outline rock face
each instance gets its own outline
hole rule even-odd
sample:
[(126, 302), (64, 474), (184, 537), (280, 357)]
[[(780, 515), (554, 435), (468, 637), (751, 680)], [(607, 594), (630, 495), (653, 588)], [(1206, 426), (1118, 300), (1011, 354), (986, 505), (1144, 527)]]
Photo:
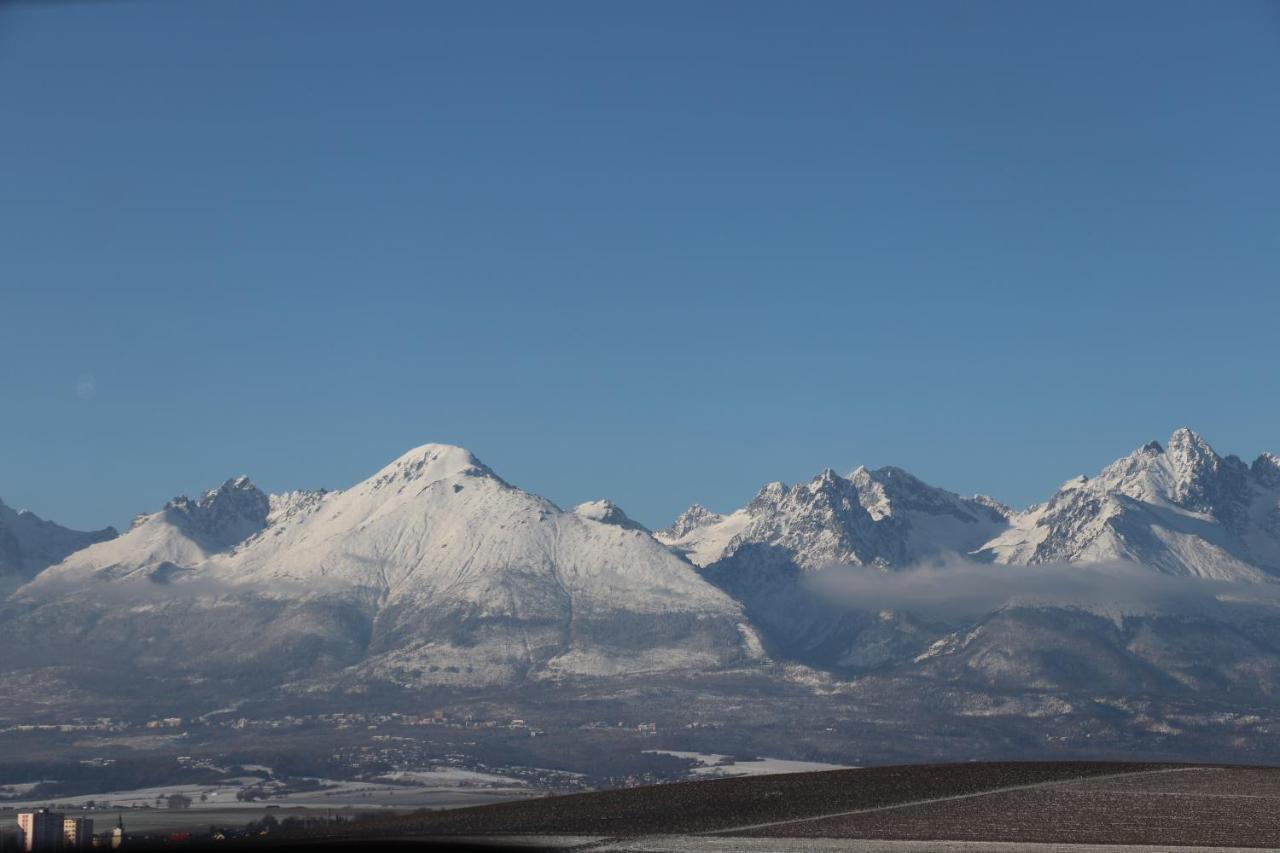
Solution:
[(6, 595), (47, 567), (60, 561), (72, 553), (95, 543), (104, 541), (117, 537), (117, 531), (111, 527), (89, 532), (73, 530), (43, 519), (28, 510), (15, 511), (0, 501), (0, 596)]
[[(754, 660), (758, 644), (736, 604), (642, 530), (620, 524), (616, 513), (602, 521), (562, 511), (543, 499), (512, 487), (462, 448), (425, 444), (348, 490), (266, 497), (245, 478), (232, 480), (195, 501), (180, 498), (140, 520), (118, 540), (85, 549), (43, 573), (10, 600), (21, 614), (12, 624), (51, 634), (45, 652), (55, 658), (77, 650), (107, 649), (180, 672), (232, 673), (248, 668), (261, 676), (334, 674), (347, 679), (414, 686), (508, 684), (530, 679), (712, 669)], [(72, 630), (56, 628), (71, 614)]]

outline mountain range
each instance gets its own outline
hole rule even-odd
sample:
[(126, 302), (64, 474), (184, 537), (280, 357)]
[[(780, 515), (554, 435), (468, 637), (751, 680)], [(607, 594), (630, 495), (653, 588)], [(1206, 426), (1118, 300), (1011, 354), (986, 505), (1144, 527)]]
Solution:
[(926, 484), (898, 467), (822, 472), (805, 484), (768, 483), (745, 507), (723, 514), (695, 505), (654, 534), (606, 499), (565, 510), (509, 484), (465, 449), (434, 443), (415, 448), (350, 489), (267, 495), (242, 476), (195, 498), (180, 497), (136, 519), (129, 530), (76, 533), (0, 505), (0, 572), (19, 584), (0, 606), (0, 665), (15, 683), (29, 683), (36, 672), (111, 667), (222, 686), (221, 701), (260, 690), (412, 690), (618, 683), (657, 676), (695, 680), (709, 673), (734, 673), (759, 685), (776, 681), (926, 683), (981, 696), (1140, 696), (1272, 706), (1280, 681), (1280, 458), (1266, 453), (1251, 463), (1218, 454), (1198, 434), (1180, 428), (1165, 445), (1150, 441), (1091, 477), (1070, 479), (1044, 503), (1018, 511), (986, 496), (964, 496)]

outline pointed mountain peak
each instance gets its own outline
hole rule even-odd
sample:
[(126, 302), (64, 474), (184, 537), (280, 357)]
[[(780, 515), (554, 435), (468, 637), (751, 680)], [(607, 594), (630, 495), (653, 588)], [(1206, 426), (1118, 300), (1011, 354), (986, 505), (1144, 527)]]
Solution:
[(763, 486), (747, 507), (748, 511), (754, 514), (761, 512), (768, 511), (778, 503), (787, 493), (787, 486), (780, 481), (773, 481)]
[(1148, 455), (1161, 455), (1165, 452), (1163, 446), (1157, 441), (1153, 440), (1143, 445), (1139, 450), (1140, 453)]
[(1222, 466), (1222, 460), (1205, 440), (1185, 426), (1174, 432), (1170, 439), (1166, 455), (1174, 476), (1173, 492), (1172, 496), (1175, 502), (1189, 506), (1209, 506), (1217, 496), (1217, 490), (1212, 481), (1216, 478)]
[(1264, 452), (1252, 463), (1251, 470), (1254, 475), (1263, 485), (1273, 488), (1280, 485), (1280, 457), (1270, 452)]
[(844, 480), (831, 468), (829, 467), (824, 469), (811, 481), (811, 485), (819, 485), (828, 486)]
[[(210, 537), (217, 542), (239, 541), (264, 526), (270, 509), (269, 497), (256, 487), (246, 475), (228, 479), (220, 486), (206, 491), (197, 501), (182, 495), (166, 503), (162, 514), (190, 530)], [(135, 520), (133, 527), (139, 526), (139, 520)]]
[(1199, 435), (1187, 427), (1182, 427), (1174, 431), (1169, 440), (1168, 447), (1168, 453), (1175, 458), (1181, 457), (1199, 460), (1204, 459), (1217, 458), (1216, 454), (1208, 443)]
[(266, 495), (254, 485), (247, 476), (241, 475), (227, 480), (220, 486), (207, 490), (196, 501), (184, 495), (173, 498), (165, 505), (165, 509), (176, 509), (186, 512), (192, 508), (206, 509), (217, 506), (230, 506), (242, 503), (246, 500), (253, 504), (266, 502)]
[(638, 530), (648, 532), (646, 528), (628, 517), (620, 507), (606, 499), (582, 502), (573, 508), (573, 514), (596, 521), (621, 527), (625, 529)]
[(245, 474), (227, 480), (220, 486), (206, 492), (200, 501), (213, 500), (224, 494), (238, 492), (251, 493), (260, 491)]
[(721, 522), (725, 518), (722, 514), (711, 511), (699, 504), (695, 503), (677, 517), (670, 526), (659, 532), (659, 538), (674, 540), (682, 538), (692, 531)]

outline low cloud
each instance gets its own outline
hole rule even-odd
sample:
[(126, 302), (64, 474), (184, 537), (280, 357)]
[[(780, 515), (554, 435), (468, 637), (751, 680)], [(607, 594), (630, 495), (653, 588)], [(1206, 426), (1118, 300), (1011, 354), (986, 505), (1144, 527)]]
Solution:
[(1232, 606), (1249, 605), (1280, 607), (1280, 584), (1218, 581), (1164, 574), (1150, 568), (1131, 563), (1006, 565), (979, 563), (956, 557), (895, 572), (859, 566), (834, 567), (814, 574), (808, 581), (812, 589), (830, 602), (856, 610), (872, 611), (893, 610), (946, 619), (977, 618), (1009, 605), (1077, 607), (1106, 613), (1217, 612)]

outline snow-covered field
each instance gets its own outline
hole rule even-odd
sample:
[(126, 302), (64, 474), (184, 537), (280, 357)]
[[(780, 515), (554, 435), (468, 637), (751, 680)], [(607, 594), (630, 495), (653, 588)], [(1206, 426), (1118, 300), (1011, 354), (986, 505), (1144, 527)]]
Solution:
[[(438, 768), (421, 771), (398, 771), (371, 781), (320, 780), (321, 787), (315, 790), (290, 792), (272, 791), (281, 783), (267, 782), (262, 786), (270, 797), (251, 804), (237, 799), (237, 795), (262, 781), (256, 777), (229, 778), (221, 784), (205, 785), (184, 784), (26, 801), (7, 801), (3, 804), (14, 810), (29, 807), (50, 806), (63, 809), (79, 807), (89, 801), (125, 809), (164, 808), (168, 797), (178, 795), (191, 799), (190, 810), (238, 808), (260, 810), (267, 805), (286, 807), (375, 809), (405, 807), (451, 807), (532, 795), (532, 789), (524, 781), (509, 777), (454, 768)], [(18, 794), (27, 792), (37, 783), (10, 786)]]
[(763, 758), (746, 761), (733, 761), (732, 756), (710, 753), (663, 750), (647, 750), (646, 753), (669, 755), (698, 762), (698, 766), (691, 769), (690, 776), (696, 778), (752, 776), (844, 769), (848, 769), (846, 765), (768, 758)]
[(522, 787), (526, 785), (524, 781), (511, 777), (450, 767), (438, 767), (430, 770), (408, 771), (396, 771), (379, 776), (378, 779), (400, 784), (455, 787), (461, 785), (480, 785)]

